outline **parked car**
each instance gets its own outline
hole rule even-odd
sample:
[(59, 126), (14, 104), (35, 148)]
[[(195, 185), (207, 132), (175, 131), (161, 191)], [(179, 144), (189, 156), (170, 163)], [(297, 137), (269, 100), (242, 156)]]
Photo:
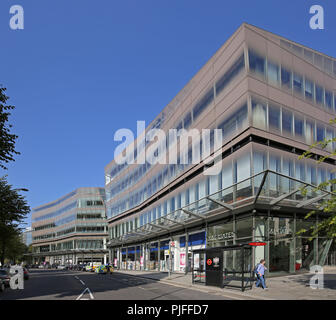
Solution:
[(0, 280), (0, 292), (3, 292), (5, 290), (6, 284), (5, 286), (5, 281), (1, 279)]
[(4, 269), (0, 269), (0, 279), (4, 284), (7, 287), (11, 286), (10, 285), (10, 275), (8, 271), (9, 270)]
[(23, 269), (24, 275), (24, 280), (28, 280), (29, 278), (29, 274), (28, 269), (24, 267)]
[(57, 268), (59, 270), (65, 270), (66, 268), (66, 266), (64, 265), (58, 265)]

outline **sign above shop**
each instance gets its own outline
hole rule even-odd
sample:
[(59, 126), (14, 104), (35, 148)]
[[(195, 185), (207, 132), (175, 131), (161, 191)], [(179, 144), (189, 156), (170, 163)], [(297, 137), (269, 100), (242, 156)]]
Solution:
[(234, 233), (232, 232), (226, 232), (228, 233), (215, 234), (209, 235), (207, 240), (210, 241), (217, 241), (226, 240), (234, 238)]

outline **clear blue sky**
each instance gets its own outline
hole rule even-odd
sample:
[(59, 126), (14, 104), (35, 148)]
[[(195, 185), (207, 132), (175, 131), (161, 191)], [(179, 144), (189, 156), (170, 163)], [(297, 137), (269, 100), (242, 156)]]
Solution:
[[(334, 0), (281, 0), (234, 1), (212, 0), (98, 0), (0, 0), (0, 7), (0, 83), (8, 88), (9, 102), (17, 107), (9, 121), (14, 125), (13, 132), (19, 135), (17, 149), (21, 154), (6, 172), (0, 170), (0, 175), (7, 173), (9, 182), (15, 186), (28, 188), (27, 198), (31, 208), (56, 199), (78, 187), (104, 185), (104, 166), (112, 160), (116, 144), (112, 139), (116, 130), (123, 127), (135, 130), (137, 120), (144, 120), (149, 123), (243, 22), (247, 22), (308, 46), (335, 57), (336, 5)], [(25, 30), (13, 31), (9, 28), (9, 7), (14, 4), (21, 4), (25, 11)], [(323, 5), (325, 12), (325, 30), (310, 30), (309, 25), (309, 7), (314, 4)]]

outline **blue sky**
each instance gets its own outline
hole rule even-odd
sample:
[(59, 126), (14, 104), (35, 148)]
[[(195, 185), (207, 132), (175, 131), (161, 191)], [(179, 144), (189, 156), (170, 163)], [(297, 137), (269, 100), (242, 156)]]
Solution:
[[(9, 182), (17, 188), (23, 187), (28, 188), (27, 198), (31, 208), (56, 199), (78, 187), (104, 185), (104, 166), (113, 159), (114, 150), (118, 143), (113, 141), (114, 132), (122, 127), (136, 131), (136, 120), (144, 120), (148, 123), (170, 102), (179, 91), (244, 21), (336, 57), (335, 33), (336, 29), (336, 5), (334, 0), (233, 1), (213, 0), (144, 0), (140, 1), (128, 0), (90, 0), (0, 0), (0, 35), (1, 39), (0, 62), (0, 84), (8, 88), (9, 102), (17, 107), (9, 120), (13, 125), (13, 132), (19, 135), (16, 149), (22, 153), (5, 173), (0, 168), (0, 175), (7, 174)], [(309, 7), (314, 4), (323, 5), (325, 12), (325, 30), (311, 30), (309, 26)], [(24, 30), (14, 31), (9, 28), (9, 8), (15, 4), (23, 5), (25, 24)]]

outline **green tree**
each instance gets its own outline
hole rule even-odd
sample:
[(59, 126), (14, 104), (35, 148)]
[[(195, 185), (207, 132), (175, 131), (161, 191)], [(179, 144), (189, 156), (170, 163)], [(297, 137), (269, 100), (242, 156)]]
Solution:
[(25, 189), (14, 189), (8, 183), (5, 176), (0, 179), (0, 262), (4, 264), (5, 257), (8, 255), (9, 247), (12, 239), (18, 236), (21, 230), (20, 225), (23, 221), (26, 216), (30, 211), (30, 209), (25, 199), (18, 191), (28, 191)]
[(21, 233), (17, 232), (15, 232), (13, 236), (9, 239), (7, 246), (7, 253), (6, 258), (13, 262), (14, 263), (18, 263), (23, 261), (24, 257), (23, 255), (28, 252), (28, 247), (22, 242)]
[(21, 154), (15, 150), (15, 143), (18, 136), (10, 132), (12, 125), (8, 124), (9, 116), (11, 115), (10, 111), (16, 108), (11, 105), (7, 105), (7, 101), (9, 97), (5, 95), (6, 88), (0, 86), (0, 168), (7, 169), (6, 164), (11, 161), (15, 161), (13, 157), (16, 154)]
[[(332, 239), (336, 239), (336, 179), (332, 178), (325, 181), (317, 185), (312, 191), (319, 194), (324, 191), (329, 189), (333, 191), (331, 191), (331, 195), (322, 201), (319, 206), (317, 210), (313, 210), (308, 213), (305, 218), (307, 219), (312, 216), (317, 214), (318, 212), (325, 213), (325, 217), (318, 222), (316, 226), (311, 227), (312, 234), (311, 239), (316, 238), (319, 233), (321, 232), (325, 233), (328, 238)], [(327, 159), (332, 158), (336, 156), (336, 151), (333, 147), (333, 143), (336, 142), (336, 137), (334, 138), (327, 138), (322, 141), (318, 141), (311, 145), (298, 159), (304, 159), (315, 158), (318, 165), (323, 162)], [(327, 149), (328, 153), (326, 156), (321, 156), (318, 158), (314, 157), (312, 150), (317, 147), (323, 148), (323, 150)], [(301, 191), (304, 196), (308, 193), (308, 187), (303, 187)], [(307, 231), (306, 229), (298, 230), (298, 234), (301, 234)], [(330, 120), (331, 125), (336, 123), (336, 118)]]

